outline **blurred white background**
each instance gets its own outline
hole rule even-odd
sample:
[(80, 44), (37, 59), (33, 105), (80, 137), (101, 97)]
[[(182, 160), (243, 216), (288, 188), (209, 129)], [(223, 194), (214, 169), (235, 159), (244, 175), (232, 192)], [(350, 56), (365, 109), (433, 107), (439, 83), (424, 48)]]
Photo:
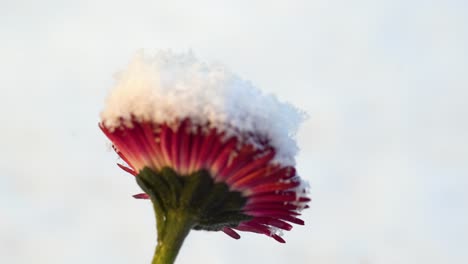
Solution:
[(133, 178), (114, 166), (117, 160), (97, 126), (106, 95), (113, 83), (112, 74), (123, 68), (138, 48), (169, 48), (177, 52), (191, 49), (201, 60), (221, 62), (256, 86), (306, 110), (311, 116), (297, 135), (302, 151), (298, 157), (298, 171), (310, 184), (313, 201), (303, 215), (306, 224), (285, 233), (286, 244), (280, 244), (267, 237), (243, 233), (240, 241), (233, 240), (221, 233), (191, 232), (176, 263), (228, 263), (405, 264), (468, 263), (468, 104), (468, 2), (460, 0), (404, 0), (222, 1), (158, 1), (152, 0), (116, 1), (14, 1), (0, 0), (0, 121), (0, 263), (150, 263), (155, 242), (153, 214), (150, 203), (130, 198), (139, 190)]

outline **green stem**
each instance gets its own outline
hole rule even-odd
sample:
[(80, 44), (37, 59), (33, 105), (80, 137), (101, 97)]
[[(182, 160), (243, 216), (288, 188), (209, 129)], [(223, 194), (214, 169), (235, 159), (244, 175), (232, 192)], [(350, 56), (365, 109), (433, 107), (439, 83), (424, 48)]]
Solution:
[[(193, 226), (195, 222), (192, 216), (182, 209), (181, 210), (174, 209), (168, 210), (164, 224), (164, 232), (158, 235), (158, 241), (153, 259), (152, 264), (173, 264), (176, 258), (185, 238), (188, 234)], [(164, 223), (159, 222), (157, 223), (159, 226)]]

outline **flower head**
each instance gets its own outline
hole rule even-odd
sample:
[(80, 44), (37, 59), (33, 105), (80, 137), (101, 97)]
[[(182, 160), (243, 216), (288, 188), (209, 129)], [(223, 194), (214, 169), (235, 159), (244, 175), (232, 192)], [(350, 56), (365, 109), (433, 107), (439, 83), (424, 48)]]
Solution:
[(149, 198), (153, 201), (158, 219), (158, 235), (163, 234), (164, 223), (170, 218), (168, 211), (187, 210), (192, 217), (190, 229), (223, 231), (235, 239), (240, 237), (236, 231), (248, 231), (267, 235), (281, 242), (285, 241), (279, 236), (280, 230), (291, 230), (291, 223), (303, 225), (303, 221), (297, 217), (308, 201), (306, 184), (295, 174), (294, 157), (298, 149), (293, 137), (303, 115), (292, 106), (278, 101), (275, 96), (263, 94), (249, 83), (244, 81), (220, 66), (201, 63), (191, 53), (178, 55), (170, 52), (160, 52), (152, 56), (141, 53), (131, 62), (127, 70), (118, 74), (116, 86), (111, 93), (101, 117), (100, 128), (111, 141), (115, 150), (126, 164), (118, 164), (121, 168), (137, 177), (137, 182), (146, 193), (135, 195), (136, 198)]

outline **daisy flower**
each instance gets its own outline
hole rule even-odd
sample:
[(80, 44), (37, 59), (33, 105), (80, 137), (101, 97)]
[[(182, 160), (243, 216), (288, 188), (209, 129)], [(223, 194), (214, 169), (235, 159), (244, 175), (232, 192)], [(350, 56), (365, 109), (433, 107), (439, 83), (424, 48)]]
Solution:
[(100, 128), (112, 143), (115, 151), (124, 162), (117, 165), (134, 176), (143, 193), (134, 195), (135, 198), (152, 200), (157, 223), (157, 244), (153, 263), (173, 263), (185, 238), (191, 230), (222, 231), (233, 238), (240, 239), (239, 230), (266, 235), (283, 244), (282, 231), (292, 230), (292, 224), (304, 225), (303, 221), (297, 217), (310, 200), (307, 195), (307, 186), (296, 173), (294, 158), (298, 150), (294, 137), (298, 125), (304, 118), (304, 114), (291, 105), (279, 101), (274, 95), (266, 95), (222, 66), (200, 62), (192, 53), (176, 54), (169, 52), (160, 52), (150, 55), (139, 52), (129, 64), (127, 69), (117, 74), (115, 87), (111, 91), (101, 115)]

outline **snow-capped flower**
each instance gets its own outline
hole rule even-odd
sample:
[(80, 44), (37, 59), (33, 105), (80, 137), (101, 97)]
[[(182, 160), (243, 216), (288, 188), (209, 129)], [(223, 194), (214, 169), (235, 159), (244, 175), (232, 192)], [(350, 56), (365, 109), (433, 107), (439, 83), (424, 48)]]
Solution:
[[(308, 206), (307, 187), (294, 170), (294, 157), (298, 149), (293, 137), (298, 125), (303, 118), (303, 114), (290, 105), (280, 102), (273, 95), (264, 95), (249, 83), (240, 79), (221, 66), (200, 63), (192, 54), (174, 54), (170, 52), (160, 52), (152, 56), (139, 53), (126, 70), (117, 75), (117, 86), (112, 90), (101, 118), (100, 128), (111, 141), (115, 150), (126, 164), (118, 164), (121, 168), (135, 176), (138, 183), (145, 193), (135, 195), (136, 198), (151, 199), (156, 213), (158, 229), (158, 246), (154, 263), (172, 263), (183, 240), (191, 229), (221, 231), (236, 239), (240, 237), (236, 231), (248, 231), (266, 235), (280, 242), (284, 242), (280, 235), (282, 230), (291, 230), (291, 223), (303, 225), (303, 221), (297, 218), (301, 210)], [(171, 249), (165, 247), (172, 243)]]

